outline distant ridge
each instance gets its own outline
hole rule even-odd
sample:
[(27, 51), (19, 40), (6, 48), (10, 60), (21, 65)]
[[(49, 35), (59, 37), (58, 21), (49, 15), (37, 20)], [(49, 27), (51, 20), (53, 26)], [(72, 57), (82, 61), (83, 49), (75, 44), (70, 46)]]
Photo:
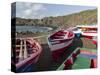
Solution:
[(47, 17), (45, 17), (41, 19), (28, 19), (20, 18), (16, 18), (16, 24), (19, 25), (27, 25), (42, 26), (59, 26), (66, 27), (79, 25), (86, 24), (90, 24), (88, 25), (93, 24), (97, 24), (97, 9), (93, 9), (95, 10), (88, 10), (77, 13), (75, 13), (67, 15), (54, 17), (53, 16)]

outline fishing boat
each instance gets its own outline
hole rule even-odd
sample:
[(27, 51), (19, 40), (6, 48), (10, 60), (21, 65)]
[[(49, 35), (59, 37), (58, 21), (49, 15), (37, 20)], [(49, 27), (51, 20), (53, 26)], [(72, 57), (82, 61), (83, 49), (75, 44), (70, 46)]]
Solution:
[(67, 29), (71, 31), (75, 34), (75, 36), (79, 38), (80, 37), (82, 32), (81, 29), (80, 29), (77, 27), (71, 27)]
[(98, 30), (97, 25), (77, 25), (77, 28), (81, 29), (82, 32), (81, 33), (82, 36), (93, 40), (93, 43), (97, 45), (97, 28)]
[(48, 37), (48, 41), (49, 47), (52, 53), (52, 56), (54, 60), (58, 60), (59, 57), (62, 52), (67, 49), (67, 47), (71, 45), (75, 35), (74, 34), (73, 32), (66, 30), (62, 30), (64, 29), (60, 30), (59, 30), (52, 34)]
[(35, 65), (38, 60), (42, 50), (42, 48), (38, 42), (32, 38), (16, 38), (15, 43), (14, 47), (13, 45), (12, 54), (12, 66), (13, 64), (16, 68), (16, 72), (30, 72), (35, 70)]
[(77, 28), (81, 29), (82, 33), (81, 32), (82, 36), (92, 39), (92, 38), (97, 36), (97, 25), (77, 25)]

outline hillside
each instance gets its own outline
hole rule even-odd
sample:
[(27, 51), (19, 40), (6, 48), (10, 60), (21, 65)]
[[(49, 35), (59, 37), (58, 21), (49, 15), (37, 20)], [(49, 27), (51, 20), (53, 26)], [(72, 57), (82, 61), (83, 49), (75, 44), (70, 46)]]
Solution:
[(97, 9), (93, 9), (95, 10), (88, 10), (77, 13), (72, 14), (68, 15), (53, 17), (54, 16), (46, 17), (45, 17), (41, 19), (30, 19), (16, 18), (16, 25), (30, 25), (43, 26), (47, 26), (56, 27), (60, 26), (65, 27), (74, 26), (78, 24), (96, 24), (97, 22)]

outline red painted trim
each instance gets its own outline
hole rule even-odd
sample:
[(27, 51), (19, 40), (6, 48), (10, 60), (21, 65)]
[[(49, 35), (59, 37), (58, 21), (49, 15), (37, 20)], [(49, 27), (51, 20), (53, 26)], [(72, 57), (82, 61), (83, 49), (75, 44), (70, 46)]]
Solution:
[(97, 41), (93, 41), (95, 40), (91, 41), (93, 42), (93, 44), (97, 45)]
[(17, 69), (24, 65), (25, 65), (29, 64), (33, 62), (33, 63), (37, 63), (34, 61), (37, 59), (38, 55), (34, 57), (27, 61), (23, 60), (26, 61), (22, 63), (22, 62), (17, 63), (16, 66)]
[(58, 61), (61, 54), (66, 50), (67, 50), (68, 47), (72, 45), (71, 44), (63, 48), (59, 49), (55, 51), (52, 51), (52, 56), (54, 61)]
[[(62, 38), (66, 35), (64, 34), (68, 35), (69, 38), (73, 38), (74, 37), (74, 33), (70, 31), (68, 31), (64, 32), (64, 30), (60, 30), (49, 37), (51, 38), (49, 39), (64, 39)], [(61, 36), (63, 37), (60, 37)]]
[(41, 52), (42, 52), (42, 48), (40, 44), (32, 38), (27, 38), (26, 41), (27, 46), (30, 48), (32, 48), (33, 51), (35, 47), (37, 51), (36, 52), (31, 54), (30, 57), (27, 58), (15, 64), (16, 66), (16, 68), (20, 68), (21, 66), (29, 64), (33, 62), (34, 63), (36, 63), (37, 62)]
[(97, 68), (97, 59), (91, 59), (91, 63), (90, 68)]
[(92, 39), (94, 37), (92, 36), (81, 35), (84, 37), (89, 38), (87, 39)]
[(82, 32), (85, 33), (98, 33), (96, 32)]

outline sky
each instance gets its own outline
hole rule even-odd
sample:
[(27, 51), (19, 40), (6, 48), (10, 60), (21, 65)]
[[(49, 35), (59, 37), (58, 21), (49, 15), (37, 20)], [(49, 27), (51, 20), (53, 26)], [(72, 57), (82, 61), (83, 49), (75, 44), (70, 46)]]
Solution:
[[(44, 17), (55, 16), (53, 17), (57, 16), (61, 16), (70, 14), (80, 12), (80, 11), (89, 10), (96, 9), (96, 7), (88, 6), (83, 6), (69, 5), (65, 5), (51, 4), (36, 3), (31, 3), (27, 2), (29, 3), (25, 2), (16, 2), (16, 5), (12, 5), (12, 16), (13, 18), (15, 14), (16, 16), (17, 17), (29, 19), (40, 19)], [(14, 6), (15, 8), (16, 6), (16, 12), (15, 10)]]

